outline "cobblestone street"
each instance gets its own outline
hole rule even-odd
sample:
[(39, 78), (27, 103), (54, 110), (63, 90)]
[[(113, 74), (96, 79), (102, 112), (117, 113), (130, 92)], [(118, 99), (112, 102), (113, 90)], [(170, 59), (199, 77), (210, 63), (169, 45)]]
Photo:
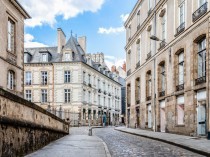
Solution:
[(157, 141), (137, 136), (124, 133), (117, 131), (113, 128), (108, 127), (108, 128), (93, 129), (93, 135), (95, 135), (102, 139), (107, 145), (112, 157), (135, 157), (139, 156), (150, 157), (201, 157), (201, 155), (193, 153), (187, 150), (172, 145)]

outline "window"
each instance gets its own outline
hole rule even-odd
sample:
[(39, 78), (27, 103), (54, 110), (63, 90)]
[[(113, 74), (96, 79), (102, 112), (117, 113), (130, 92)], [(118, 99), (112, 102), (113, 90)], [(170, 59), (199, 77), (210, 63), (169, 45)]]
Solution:
[(64, 90), (65, 96), (65, 103), (70, 103), (70, 89), (66, 89)]
[(137, 14), (137, 25), (139, 28), (140, 25), (140, 21), (141, 23), (140, 18), (140, 9)]
[(88, 95), (89, 103), (91, 103), (92, 102), (91, 97), (91, 92), (89, 90)]
[(32, 83), (32, 76), (31, 72), (26, 72), (25, 75), (25, 84), (27, 85), (31, 85)]
[(83, 119), (86, 119), (86, 111), (87, 110), (83, 109)]
[(42, 85), (47, 85), (48, 81), (48, 75), (46, 71), (42, 71), (44, 72), (41, 72), (42, 76)]
[(10, 18), (8, 21), (8, 51), (13, 52), (14, 54), (15, 48), (15, 25), (14, 20), (13, 22)]
[(101, 105), (100, 99), (100, 95), (98, 95), (98, 104)]
[(166, 13), (162, 18), (162, 40), (165, 41), (166, 37)]
[(70, 54), (69, 53), (65, 53), (65, 61), (70, 61)]
[(149, 5), (149, 10), (151, 10), (152, 6), (152, 1), (154, 0), (149, 0), (149, 4), (148, 7)]
[(152, 83), (151, 74), (149, 74), (148, 87), (149, 91), (148, 96), (151, 96), (152, 94)]
[(47, 54), (43, 53), (45, 54), (42, 54), (42, 60), (43, 62), (47, 62)]
[(184, 96), (182, 95), (178, 97), (177, 98), (177, 124), (180, 125), (184, 125), (184, 115), (185, 117), (184, 108)]
[(137, 43), (136, 47), (137, 45), (137, 59), (140, 64), (141, 54), (141, 49), (140, 44), (140, 40), (138, 40)]
[(179, 74), (178, 79), (178, 85), (180, 85), (184, 84), (184, 52), (181, 52), (178, 56), (178, 76)]
[(104, 96), (104, 106), (106, 106), (106, 98)]
[(185, 0), (180, 0), (179, 9), (179, 19), (180, 25), (184, 23), (185, 21)]
[[(148, 33), (148, 37), (149, 43), (148, 41), (149, 45), (149, 53), (151, 53), (152, 49), (152, 42), (150, 38), (152, 35), (151, 29)], [(149, 57), (148, 56), (148, 58), (149, 58)]]
[(42, 89), (41, 91), (41, 95), (42, 99), (41, 98), (41, 103), (47, 103), (47, 90), (46, 89)]
[(162, 92), (165, 91), (165, 78), (166, 80), (165, 75), (165, 64), (164, 64), (162, 65), (161, 66), (161, 90)]
[(140, 78), (137, 78), (136, 81), (136, 103), (139, 104), (140, 102), (139, 103), (140, 99)]
[(70, 83), (70, 71), (65, 71), (64, 76), (64, 82), (66, 83)]
[(92, 75), (88, 74), (88, 83), (91, 84), (91, 76)]
[(131, 26), (130, 24), (127, 30), (128, 38), (128, 40), (130, 40), (131, 36)]
[(132, 68), (131, 67), (131, 50), (129, 50), (128, 53), (128, 69)]
[(83, 90), (83, 99), (85, 103), (86, 100), (86, 90)]
[(25, 93), (25, 99), (31, 102), (32, 101), (32, 97), (31, 90), (26, 90)]
[(30, 57), (28, 53), (24, 53), (24, 63), (28, 63), (30, 61)]
[(75, 59), (75, 54), (76, 53), (72, 52), (72, 61), (76, 60)]
[(201, 40), (198, 44), (198, 55), (197, 53), (198, 59), (198, 78), (205, 77), (206, 75), (206, 39)]
[(8, 73), (8, 89), (13, 90), (14, 90), (15, 86), (15, 73), (13, 71), (9, 70)]
[(102, 88), (100, 86), (100, 80), (98, 78), (98, 89)]
[(86, 75), (85, 77), (86, 73), (85, 70), (84, 72), (83, 70), (83, 82), (86, 83)]

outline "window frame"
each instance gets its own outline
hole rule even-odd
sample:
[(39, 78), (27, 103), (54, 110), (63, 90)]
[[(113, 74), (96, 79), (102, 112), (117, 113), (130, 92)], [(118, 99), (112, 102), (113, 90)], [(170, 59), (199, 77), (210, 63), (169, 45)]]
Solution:
[(64, 72), (64, 83), (70, 83), (71, 81), (71, 71), (69, 70), (65, 71)]
[(25, 85), (32, 85), (32, 75), (31, 71), (26, 71), (25, 74)]
[(71, 90), (69, 89), (64, 89), (64, 102), (66, 103), (70, 103), (71, 101)]
[(48, 85), (48, 72), (46, 71), (41, 71), (41, 75), (42, 85)]
[(47, 89), (41, 89), (41, 103), (48, 103), (48, 93)]
[(25, 90), (25, 99), (30, 102), (32, 102), (32, 91), (30, 90)]
[[(16, 45), (15, 46), (16, 42), (15, 42), (16, 40), (16, 34), (15, 36), (16, 32), (16, 24), (14, 20), (12, 20), (9, 16), (8, 20), (7, 33), (7, 51), (12, 52), (10, 53), (15, 53)], [(13, 33), (12, 31), (12, 27), (10, 26), (13, 26)], [(12, 49), (12, 45), (13, 43), (13, 47)]]

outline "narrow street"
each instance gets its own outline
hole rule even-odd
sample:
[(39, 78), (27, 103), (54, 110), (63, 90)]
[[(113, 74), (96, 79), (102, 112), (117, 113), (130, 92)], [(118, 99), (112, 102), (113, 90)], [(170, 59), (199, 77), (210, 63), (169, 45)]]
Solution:
[(124, 133), (117, 131), (112, 127), (113, 128), (110, 128), (94, 129), (93, 134), (94, 135), (100, 137), (107, 145), (109, 150), (112, 157), (141, 157), (139, 156), (148, 157), (201, 157), (201, 155), (197, 154), (194, 153), (184, 149), (172, 145), (157, 141), (137, 136)]

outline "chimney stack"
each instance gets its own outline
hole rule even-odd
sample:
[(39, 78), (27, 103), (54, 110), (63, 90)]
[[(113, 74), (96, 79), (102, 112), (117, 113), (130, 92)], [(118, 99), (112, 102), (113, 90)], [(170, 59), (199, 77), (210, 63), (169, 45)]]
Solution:
[(65, 46), (66, 42), (66, 36), (61, 28), (58, 28), (57, 31), (57, 40), (58, 44), (57, 42), (58, 46), (58, 53), (61, 53), (63, 46)]
[(85, 53), (86, 53), (86, 36), (82, 36), (84, 37), (78, 37), (78, 42)]

